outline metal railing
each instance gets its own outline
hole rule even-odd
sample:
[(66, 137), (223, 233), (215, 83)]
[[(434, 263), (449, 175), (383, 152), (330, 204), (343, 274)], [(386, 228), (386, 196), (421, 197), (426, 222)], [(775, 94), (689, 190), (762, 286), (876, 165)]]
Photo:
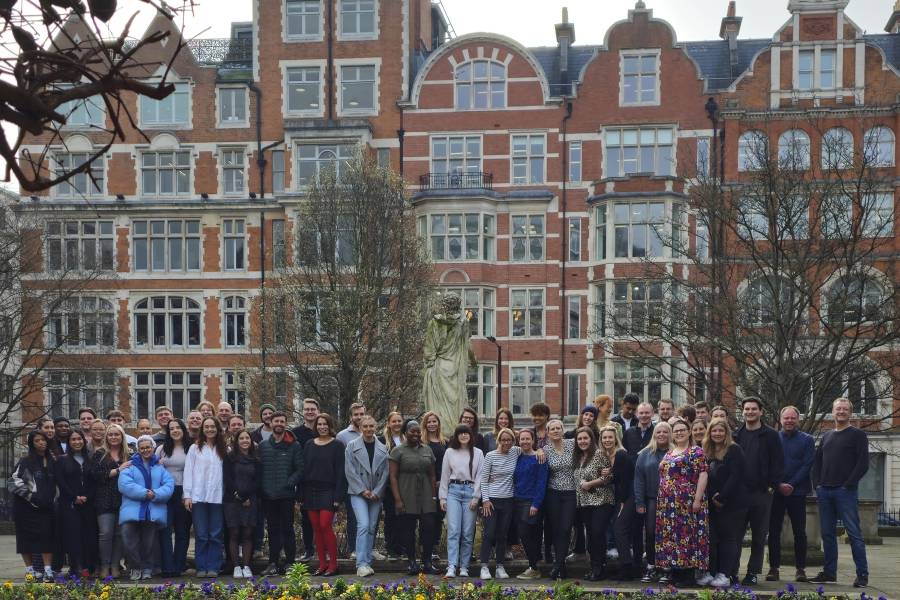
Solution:
[(252, 63), (252, 39), (244, 38), (201, 38), (188, 40), (187, 45), (199, 63), (204, 64), (219, 64), (223, 66), (244, 66)]
[(457, 173), (427, 173), (420, 176), (420, 190), (443, 189), (481, 189), (492, 190), (493, 177), (492, 173), (480, 172), (459, 172)]

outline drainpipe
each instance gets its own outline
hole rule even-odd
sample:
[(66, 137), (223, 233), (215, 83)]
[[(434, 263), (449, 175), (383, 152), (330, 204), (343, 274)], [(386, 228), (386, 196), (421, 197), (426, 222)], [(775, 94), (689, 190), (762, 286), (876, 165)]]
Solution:
[(573, 110), (573, 102), (567, 98), (565, 107), (566, 113), (562, 120), (561, 127), (563, 142), (563, 146), (561, 206), (562, 226), (561, 279), (560, 291), (562, 306), (562, 314), (566, 317), (560, 320), (560, 365), (561, 415), (565, 418), (567, 410), (566, 353), (565, 341), (567, 332), (568, 320), (568, 306), (566, 274), (568, 255), (567, 191), (568, 175), (568, 164), (569, 158), (568, 153), (567, 122), (571, 118)]
[[(262, 90), (252, 82), (247, 82), (248, 89), (256, 95), (256, 115), (257, 165), (259, 173), (258, 187), (260, 200), (264, 205), (265, 191), (265, 173), (266, 161), (264, 157), (262, 143)], [(260, 263), (260, 297), (263, 307), (266, 308), (265, 281), (265, 211), (263, 205), (260, 209), (260, 236), (259, 241)], [(266, 341), (266, 319), (264, 315), (260, 320), (260, 335), (261, 367), (264, 378), (267, 370)]]
[(333, 0), (327, 0), (325, 6), (327, 17), (326, 23), (327, 31), (327, 54), (326, 77), (327, 119), (330, 125), (334, 119), (334, 64), (333, 47), (334, 43), (333, 28), (333, 18), (334, 7)]
[(399, 173), (401, 180), (403, 179), (404, 167), (404, 139), (405, 135), (403, 106), (399, 106), (400, 116), (400, 127), (397, 131), (397, 134), (399, 146)]

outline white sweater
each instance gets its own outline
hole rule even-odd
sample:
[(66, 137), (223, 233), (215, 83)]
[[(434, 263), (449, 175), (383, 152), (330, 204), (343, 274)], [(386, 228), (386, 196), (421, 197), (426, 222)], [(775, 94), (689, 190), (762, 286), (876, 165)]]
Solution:
[(222, 469), (223, 461), (212, 447), (205, 445), (201, 448), (195, 444), (189, 448), (184, 467), (183, 482), (183, 498), (188, 498), (195, 502), (215, 504), (221, 504), (223, 495), (223, 473)]
[(443, 456), (439, 494), (440, 500), (447, 500), (450, 480), (474, 481), (474, 498), (480, 498), (481, 480), (481, 470), (483, 462), (483, 454), (480, 448), (473, 448), (471, 472), (469, 464), (470, 456), (468, 450), (448, 448)]

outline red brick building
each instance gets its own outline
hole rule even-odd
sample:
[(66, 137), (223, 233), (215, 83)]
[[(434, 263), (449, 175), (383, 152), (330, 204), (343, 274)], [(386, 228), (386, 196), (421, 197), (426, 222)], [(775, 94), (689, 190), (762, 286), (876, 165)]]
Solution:
[[(470, 374), (470, 393), (486, 416), (507, 405), (519, 416), (540, 400), (562, 416), (573, 415), (595, 394), (636, 392), (648, 400), (690, 401), (699, 390), (697, 382), (672, 377), (664, 345), (659, 346), (663, 374), (604, 352), (607, 334), (597, 317), (597, 306), (652, 307), (662, 292), (644, 279), (646, 258), (676, 267), (680, 261), (651, 234), (689, 214), (687, 173), (709, 156), (713, 128), (703, 105), (715, 96), (726, 132), (724, 180), (740, 182), (739, 145), (750, 119), (766, 120), (772, 144), (803, 112), (846, 129), (859, 141), (874, 128), (885, 149), (885, 169), (896, 170), (900, 52), (897, 12), (890, 16), (886, 34), (864, 34), (844, 12), (849, 0), (790, 0), (784, 26), (767, 39), (739, 39), (740, 18), (730, 11), (711, 41), (685, 42), (641, 0), (592, 45), (575, 45), (575, 24), (556, 24), (556, 47), (529, 48), (498, 34), (470, 34), (446, 40), (444, 15), (427, 0), (252, 0), (254, 21), (233, 25), (232, 39), (215, 54), (212, 42), (196, 41), (173, 62), (177, 92), (163, 101), (135, 100), (133, 108), (150, 143), (133, 130), (95, 166), (100, 191), (81, 181), (59, 186), (37, 201), (48, 211), (43, 264), (49, 270), (95, 263), (115, 276), (100, 282), (52, 326), (89, 321), (97, 332), (68, 353), (89, 356), (94, 369), (53, 369), (32, 401), (67, 415), (83, 404), (121, 408), (134, 419), (166, 403), (180, 416), (201, 400), (242, 402), (238, 370), (246, 361), (261, 325), (250, 318), (264, 271), (269, 278), (291, 257), (293, 222), (306, 183), (323, 164), (348, 158), (353, 145), (361, 142), (408, 181), (421, 234), (430, 248), (439, 287), (461, 292), (470, 320), (479, 368)], [(67, 128), (66, 147), (55, 148), (51, 159), (63, 165), (79, 161), (98, 141), (88, 127), (105, 116), (85, 108)], [(881, 496), (900, 486), (900, 463), (883, 452), (879, 469)], [(165, 63), (174, 45), (145, 48), (143, 61)], [(879, 214), (892, 226), (895, 190), (885, 190)], [(875, 414), (890, 414), (900, 407), (895, 394), (876, 400)], [(282, 377), (276, 396), (289, 404), (300, 391)], [(820, 153), (820, 140), (810, 130), (806, 144), (814, 157)], [(498, 370), (492, 337), (503, 350), (502, 374)], [(266, 167), (260, 179), (257, 148), (264, 148)], [(696, 236), (695, 222), (687, 218), (689, 235)], [(171, 27), (163, 18), (150, 27)]]

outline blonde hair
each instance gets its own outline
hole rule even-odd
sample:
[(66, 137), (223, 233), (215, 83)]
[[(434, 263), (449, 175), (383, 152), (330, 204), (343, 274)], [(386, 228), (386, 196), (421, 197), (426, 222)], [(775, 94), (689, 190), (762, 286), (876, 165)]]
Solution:
[(433, 416), (438, 421), (438, 441), (442, 443), (446, 444), (447, 440), (443, 434), (442, 429), (442, 423), (440, 417), (433, 411), (426, 411), (421, 418), (421, 426), (424, 439), (426, 443), (430, 440), (430, 435), (427, 429), (427, 423), (429, 418)]
[(132, 454), (132, 450), (126, 441), (126, 435), (124, 429), (119, 425), (111, 422), (107, 427), (102, 444), (103, 458), (110, 454), (110, 449), (108, 443), (108, 436), (111, 431), (117, 431), (121, 437), (121, 448), (122, 458), (129, 460)]
[(670, 445), (671, 447), (672, 432), (671, 427), (668, 422), (661, 421), (654, 427), (653, 434), (649, 443), (641, 452), (647, 451), (653, 453), (654, 453), (658, 450), (658, 446), (656, 436), (657, 431), (661, 430), (667, 430), (670, 438)]
[(496, 441), (499, 448), (499, 445), (501, 436), (508, 434), (512, 437), (513, 443), (514, 444), (516, 443), (517, 439), (516, 433), (512, 429), (508, 428), (501, 428), (496, 435)]
[[(384, 442), (389, 452), (391, 450), (395, 447), (393, 439), (393, 434), (390, 428), (390, 421), (395, 416), (399, 416), (402, 422), (403, 417), (401, 413), (397, 411), (392, 411), (387, 416), (382, 434), (384, 438)], [(401, 443), (406, 439), (402, 432), (400, 435)]]
[[(612, 425), (605, 425), (599, 429), (599, 434), (597, 440), (598, 447), (606, 454), (611, 457), (619, 450), (624, 450), (624, 448), (619, 437), (618, 429)], [(609, 451), (602, 445), (602, 436), (604, 431), (611, 431), (613, 434), (614, 444), (613, 448)]]
[[(702, 444), (703, 454), (709, 459), (722, 460), (730, 446), (735, 444), (730, 426), (726, 419), (716, 418), (709, 423)], [(722, 426), (725, 430), (725, 438), (723, 444), (719, 447), (711, 438), (710, 433), (713, 427)]]

